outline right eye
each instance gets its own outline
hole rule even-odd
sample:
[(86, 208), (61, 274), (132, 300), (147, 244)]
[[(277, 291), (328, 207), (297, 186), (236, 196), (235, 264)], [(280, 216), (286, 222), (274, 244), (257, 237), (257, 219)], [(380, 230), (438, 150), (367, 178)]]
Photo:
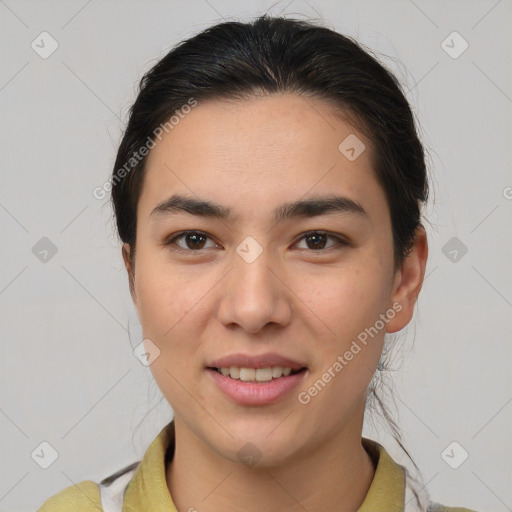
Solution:
[[(186, 253), (197, 252), (205, 248), (205, 240), (211, 239), (209, 236), (202, 232), (198, 231), (184, 231), (173, 236), (164, 243), (165, 246), (169, 247), (173, 250)], [(185, 245), (186, 246), (180, 245), (176, 242), (183, 240)], [(217, 245), (214, 241), (214, 247), (218, 247)]]

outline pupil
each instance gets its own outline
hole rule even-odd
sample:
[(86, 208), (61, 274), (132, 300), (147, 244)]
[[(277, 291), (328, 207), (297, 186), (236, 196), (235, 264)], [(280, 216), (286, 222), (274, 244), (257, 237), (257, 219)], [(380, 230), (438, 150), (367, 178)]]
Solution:
[[(321, 241), (325, 242), (325, 234), (313, 234), (315, 235), (310, 235), (308, 236), (308, 240), (315, 239), (317, 239), (317, 243), (316, 241), (313, 245), (313, 248), (323, 248), (324, 243), (323, 245), (322, 243), (318, 244), (318, 239), (318, 238), (322, 237), (324, 239)], [(319, 246), (321, 245), (322, 247)]]
[[(193, 247), (198, 248), (198, 247), (201, 248), (202, 246), (203, 245), (199, 244), (196, 243), (199, 238), (203, 238), (204, 239), (203, 235), (199, 234), (189, 234), (187, 237), (187, 245), (190, 240), (194, 241), (192, 243)], [(201, 247), (198, 246), (201, 245)]]

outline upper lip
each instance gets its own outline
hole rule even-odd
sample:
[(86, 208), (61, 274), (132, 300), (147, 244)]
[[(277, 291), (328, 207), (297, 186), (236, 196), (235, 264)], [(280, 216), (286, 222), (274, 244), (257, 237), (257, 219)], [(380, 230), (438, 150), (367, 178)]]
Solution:
[(267, 353), (259, 355), (239, 354), (232, 354), (215, 360), (208, 364), (207, 367), (214, 368), (228, 367), (251, 368), (279, 367), (290, 368), (293, 370), (297, 370), (306, 367), (304, 364), (275, 353)]

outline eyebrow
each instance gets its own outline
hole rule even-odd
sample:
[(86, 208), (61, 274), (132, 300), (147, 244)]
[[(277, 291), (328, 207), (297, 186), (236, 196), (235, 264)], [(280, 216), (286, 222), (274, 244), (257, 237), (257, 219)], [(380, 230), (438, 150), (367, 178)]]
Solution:
[[(364, 208), (357, 202), (349, 198), (335, 195), (319, 196), (293, 202), (285, 203), (274, 209), (273, 214), (275, 222), (282, 222), (286, 220), (299, 217), (306, 218), (330, 214), (349, 213), (364, 217), (368, 216)], [(212, 201), (199, 199), (178, 194), (174, 194), (159, 204), (152, 210), (151, 215), (164, 216), (185, 212), (195, 216), (229, 219), (232, 213), (230, 209)]]

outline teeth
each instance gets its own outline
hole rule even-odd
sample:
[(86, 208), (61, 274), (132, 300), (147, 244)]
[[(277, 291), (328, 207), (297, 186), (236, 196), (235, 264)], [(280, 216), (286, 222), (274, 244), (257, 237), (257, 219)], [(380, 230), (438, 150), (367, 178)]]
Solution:
[(275, 378), (279, 378), (283, 373), (283, 368), (278, 366), (272, 368), (272, 377)]
[(223, 367), (216, 369), (224, 376), (229, 376), (234, 379), (238, 379), (245, 382), (255, 381), (260, 382), (265, 382), (285, 376), (291, 375), (291, 368), (285, 368), (277, 366), (275, 367), (257, 368), (259, 369), (251, 368), (241, 368), (232, 366), (233, 367)]
[(252, 368), (240, 368), (239, 375), (240, 380), (244, 381), (248, 381), (255, 380), (256, 370)]
[(271, 381), (272, 379), (272, 368), (268, 367), (266, 368), (257, 369), (255, 373), (255, 377), (257, 381), (262, 381), (260, 382), (267, 381)]

